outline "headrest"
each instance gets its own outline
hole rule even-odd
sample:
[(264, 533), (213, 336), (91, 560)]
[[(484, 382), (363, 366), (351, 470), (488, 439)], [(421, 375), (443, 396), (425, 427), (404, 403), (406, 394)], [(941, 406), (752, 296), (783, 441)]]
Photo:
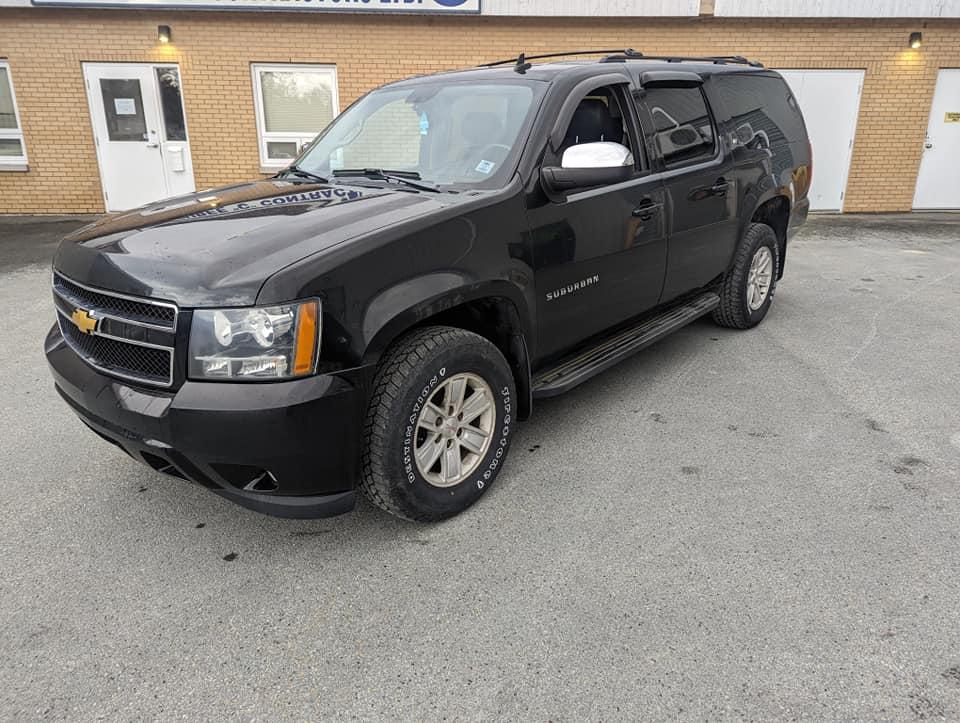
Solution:
[(568, 146), (582, 143), (603, 141), (622, 142), (622, 124), (612, 116), (606, 104), (602, 100), (589, 98), (581, 101), (573, 114), (564, 142), (564, 146)]

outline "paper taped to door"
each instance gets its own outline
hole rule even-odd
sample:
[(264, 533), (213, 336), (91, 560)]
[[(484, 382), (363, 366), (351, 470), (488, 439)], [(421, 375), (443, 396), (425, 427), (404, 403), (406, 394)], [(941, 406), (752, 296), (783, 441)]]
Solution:
[(136, 106), (134, 98), (114, 98), (115, 113), (118, 115), (136, 115)]

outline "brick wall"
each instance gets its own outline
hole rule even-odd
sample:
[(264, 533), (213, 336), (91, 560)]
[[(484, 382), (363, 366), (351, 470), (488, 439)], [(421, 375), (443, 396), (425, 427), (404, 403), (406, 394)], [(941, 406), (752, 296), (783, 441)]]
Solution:
[[(337, 67), (342, 108), (370, 87), (388, 80), (472, 64), (517, 53), (584, 47), (635, 47), (649, 53), (708, 54), (743, 54), (778, 68), (857, 68), (867, 70), (845, 205), (847, 212), (909, 210), (938, 67), (960, 67), (960, 21), (788, 20), (686, 19), (532, 18), (388, 16), (287, 13), (104, 11), (0, 8), (0, 57), (9, 60), (24, 130), (30, 169), (28, 173), (0, 172), (0, 213), (78, 213), (104, 210), (81, 66), (83, 61), (176, 62), (180, 65), (197, 187), (204, 188), (258, 176), (259, 164), (250, 62), (334, 63)], [(174, 44), (165, 47), (156, 43), (157, 24), (172, 25)], [(919, 52), (907, 49), (908, 34), (922, 28), (925, 43)]]

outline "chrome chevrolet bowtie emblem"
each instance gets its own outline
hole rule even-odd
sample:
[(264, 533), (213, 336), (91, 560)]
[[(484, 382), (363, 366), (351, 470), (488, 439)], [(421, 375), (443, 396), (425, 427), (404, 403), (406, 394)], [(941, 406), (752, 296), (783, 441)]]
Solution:
[(84, 334), (92, 334), (97, 328), (99, 320), (92, 316), (90, 312), (84, 309), (76, 308), (73, 312), (70, 318), (77, 328)]

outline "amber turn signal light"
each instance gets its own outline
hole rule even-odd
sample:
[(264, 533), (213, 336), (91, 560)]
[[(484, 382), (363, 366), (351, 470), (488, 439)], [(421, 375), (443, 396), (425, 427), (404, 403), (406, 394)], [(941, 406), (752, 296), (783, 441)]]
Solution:
[(297, 320), (295, 353), (293, 373), (297, 376), (309, 374), (313, 372), (316, 360), (318, 328), (318, 304), (315, 300), (301, 304)]

